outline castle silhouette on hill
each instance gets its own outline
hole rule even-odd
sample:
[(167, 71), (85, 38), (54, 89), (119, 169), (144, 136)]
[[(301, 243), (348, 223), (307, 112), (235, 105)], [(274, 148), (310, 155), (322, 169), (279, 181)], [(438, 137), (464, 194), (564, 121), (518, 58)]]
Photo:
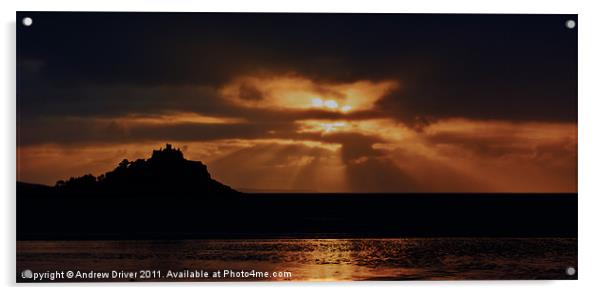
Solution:
[(122, 160), (114, 170), (96, 177), (90, 174), (58, 181), (54, 187), (61, 191), (84, 193), (129, 193), (133, 194), (142, 193), (149, 194), (166, 193), (225, 194), (237, 193), (235, 190), (211, 178), (206, 165), (199, 161), (186, 160), (180, 148), (174, 149), (171, 144), (166, 144), (165, 148), (153, 151), (151, 158), (132, 161), (126, 159)]

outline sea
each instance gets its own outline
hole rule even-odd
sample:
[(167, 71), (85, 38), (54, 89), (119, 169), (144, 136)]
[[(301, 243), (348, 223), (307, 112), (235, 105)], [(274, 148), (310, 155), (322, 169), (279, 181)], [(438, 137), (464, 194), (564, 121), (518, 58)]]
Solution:
[(375, 280), (529, 280), (533, 279), (554, 280), (577, 279), (577, 240), (570, 238), (402, 238), (398, 239), (280, 239), (158, 240), (42, 241), (17, 241), (17, 281), (29, 283), (38, 282), (104, 282), (127, 281), (135, 282), (156, 281), (174, 282), (185, 281), (348, 281)]

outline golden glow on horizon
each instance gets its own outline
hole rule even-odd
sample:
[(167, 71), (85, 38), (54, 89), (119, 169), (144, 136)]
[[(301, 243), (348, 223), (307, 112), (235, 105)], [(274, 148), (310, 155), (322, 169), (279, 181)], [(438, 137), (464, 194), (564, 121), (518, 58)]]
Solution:
[[(425, 127), (421, 132), (410, 129), (390, 119), (373, 120), (347, 121), (307, 120), (297, 121), (298, 133), (333, 135), (346, 132), (381, 138), (381, 142), (372, 144), (378, 158), (389, 160), (399, 169), (409, 175), (427, 191), (456, 192), (576, 192), (577, 127), (572, 123), (513, 123), (501, 121), (478, 121), (463, 119), (442, 120)], [(279, 190), (300, 189), (336, 192), (350, 191), (345, 172), (349, 165), (368, 165), (373, 157), (360, 154), (346, 163), (341, 162), (342, 143), (321, 141), (317, 138), (312, 140), (274, 139), (237, 139), (191, 142), (171, 142), (174, 146), (182, 147), (187, 158), (207, 163), (211, 173), (217, 179), (237, 188), (241, 187)], [(39, 145), (18, 147), (18, 180), (38, 183), (53, 184), (56, 180), (89, 173), (97, 175), (111, 170), (124, 158), (131, 160), (150, 157), (151, 150), (163, 146), (165, 142), (149, 142), (145, 143), (89, 145)], [(386, 188), (393, 191), (397, 188)]]
[[(49, 144), (18, 147), (17, 152), (18, 161), (17, 170), (17, 179), (21, 181), (51, 185), (54, 185), (57, 180), (87, 174), (99, 175), (114, 169), (120, 161), (126, 158), (132, 160), (150, 158), (152, 150), (165, 146), (165, 141), (155, 141), (157, 142), (92, 145), (61, 145)], [(215, 163), (219, 159), (227, 156), (238, 151), (251, 150), (259, 146), (273, 147), (298, 147), (308, 149), (316, 149), (336, 155), (340, 150), (342, 144), (308, 140), (276, 139), (229, 139), (201, 142), (189, 142), (169, 141), (173, 146), (183, 149), (186, 159), (203, 161), (205, 163), (214, 163), (208, 167), (210, 172), (214, 169), (224, 168)], [(340, 186), (339, 181), (333, 183), (332, 187)], [(328, 179), (339, 177), (330, 175), (323, 178)], [(306, 159), (296, 163), (307, 163)], [(220, 181), (220, 175), (214, 175)], [(267, 187), (266, 188), (276, 189), (279, 187)], [(234, 181), (231, 185), (238, 186)], [(337, 191), (333, 187), (332, 191)]]
[[(72, 117), (63, 119), (63, 126), (83, 125), (103, 136), (86, 138), (81, 142), (18, 146), (18, 180), (52, 185), (56, 180), (91, 173), (97, 175), (111, 170), (124, 158), (131, 160), (148, 158), (153, 150), (168, 142), (183, 149), (187, 159), (204, 161), (216, 179), (236, 188), (253, 188), (285, 191), (291, 189), (336, 192), (354, 191), (353, 183), (367, 177), (364, 171), (383, 171), (383, 179), (397, 179), (399, 170), (421, 187), (421, 191), (464, 192), (577, 192), (577, 123), (519, 122), (456, 118), (436, 120), (418, 130), (390, 117), (366, 118), (353, 112), (372, 111), (379, 100), (400, 85), (389, 81), (361, 81), (333, 84), (296, 76), (270, 77), (245, 76), (232, 81), (219, 90), (223, 99), (239, 107), (264, 109), (273, 112), (286, 111), (294, 115), (292, 120), (281, 116), (274, 122), (267, 120), (254, 124), (252, 117), (244, 118), (212, 116), (190, 112), (175, 112), (151, 115), (131, 114), (122, 117), (100, 118)], [(219, 124), (218, 132), (224, 129), (231, 138), (202, 141), (202, 133), (195, 142), (194, 134), (177, 134), (181, 125)], [(163, 127), (167, 138), (193, 138), (186, 142), (167, 139), (156, 142), (153, 127)], [(385, 191), (399, 191), (405, 189), (402, 184), (391, 184)], [(248, 130), (257, 131), (256, 138), (247, 138)], [(183, 131), (204, 132), (205, 128), (190, 128)]]

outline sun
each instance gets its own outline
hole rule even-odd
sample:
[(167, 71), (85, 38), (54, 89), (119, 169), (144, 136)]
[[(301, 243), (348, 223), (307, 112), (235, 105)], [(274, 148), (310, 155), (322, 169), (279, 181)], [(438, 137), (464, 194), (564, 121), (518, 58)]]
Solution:
[(324, 101), (320, 98), (313, 98), (311, 102), (312, 107), (320, 108), (324, 106)]
[(329, 109), (337, 109), (338, 107), (338, 103), (334, 100), (327, 100), (324, 102), (324, 106)]
[(321, 98), (317, 97), (311, 99), (311, 102), (310, 107), (315, 108), (321, 109), (325, 109), (331, 111), (337, 111), (345, 113), (349, 112), (352, 108), (351, 106), (347, 105), (343, 105), (341, 106), (336, 100), (332, 99), (327, 99), (325, 100)]

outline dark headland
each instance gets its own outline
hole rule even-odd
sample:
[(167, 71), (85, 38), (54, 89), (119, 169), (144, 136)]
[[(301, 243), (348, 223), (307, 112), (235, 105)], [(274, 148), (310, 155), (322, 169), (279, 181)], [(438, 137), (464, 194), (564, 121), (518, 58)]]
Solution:
[(418, 237), (577, 237), (577, 193), (571, 193), (467, 193), (321, 194), (317, 193), (287, 194), (241, 193), (211, 178), (206, 165), (198, 161), (188, 161), (180, 150), (167, 145), (164, 149), (154, 150), (151, 158), (132, 161), (124, 160), (113, 170), (97, 177), (89, 175), (58, 181), (55, 187), (17, 182), (17, 240), (90, 239), (190, 239), (217, 238), (269, 238)]

